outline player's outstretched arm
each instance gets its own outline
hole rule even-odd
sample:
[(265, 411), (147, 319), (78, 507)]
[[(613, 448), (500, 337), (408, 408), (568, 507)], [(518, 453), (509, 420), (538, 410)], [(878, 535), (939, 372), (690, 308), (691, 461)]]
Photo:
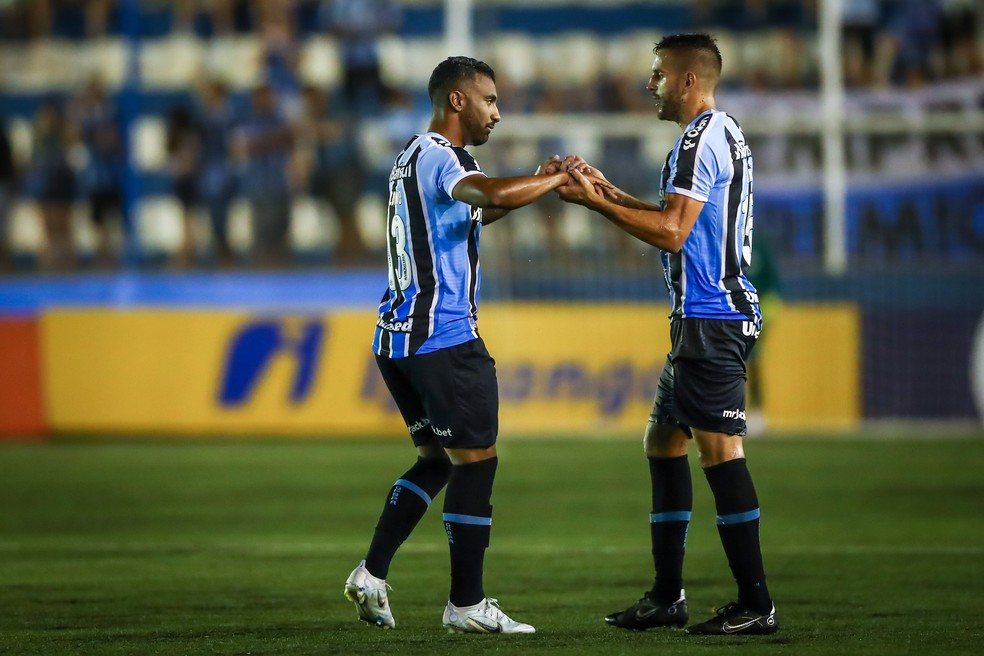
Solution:
[[(539, 165), (532, 175), (552, 175), (561, 171), (568, 171), (570, 167), (571, 156), (564, 160), (560, 160), (560, 155), (551, 155)], [(510, 210), (485, 208), (482, 212), (482, 223), (487, 225), (500, 219), (510, 212)]]
[(570, 179), (567, 172), (559, 171), (549, 175), (534, 175), (493, 178), (477, 175), (468, 176), (460, 181), (453, 189), (452, 196), (457, 200), (482, 208), (512, 210), (526, 205), (566, 183)]
[(613, 188), (605, 192), (605, 197), (610, 201), (624, 208), (651, 211), (660, 211), (660, 206), (635, 197), (614, 186)]
[(667, 251), (677, 253), (688, 237), (704, 204), (698, 200), (678, 194), (666, 194), (666, 209), (653, 208), (629, 207), (611, 200), (608, 196), (610, 192), (597, 184), (598, 178), (585, 174), (578, 170), (571, 170), (572, 182), (558, 189), (561, 197), (566, 201), (582, 205), (600, 213), (624, 231), (640, 240)]

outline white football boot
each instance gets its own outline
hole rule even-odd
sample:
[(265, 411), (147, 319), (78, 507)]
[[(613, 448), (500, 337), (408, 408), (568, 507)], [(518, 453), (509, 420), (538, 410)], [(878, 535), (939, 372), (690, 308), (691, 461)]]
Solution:
[(535, 633), (535, 628), (530, 625), (513, 620), (504, 613), (497, 605), (497, 600), (490, 598), (486, 598), (474, 606), (458, 607), (448, 602), (443, 617), (443, 626), (453, 633)]
[(387, 591), (392, 588), (385, 581), (374, 576), (365, 568), (364, 559), (352, 572), (345, 583), (344, 590), (344, 597), (355, 604), (359, 614), (359, 619), (375, 626), (385, 629), (395, 628), (395, 622), (389, 606)]

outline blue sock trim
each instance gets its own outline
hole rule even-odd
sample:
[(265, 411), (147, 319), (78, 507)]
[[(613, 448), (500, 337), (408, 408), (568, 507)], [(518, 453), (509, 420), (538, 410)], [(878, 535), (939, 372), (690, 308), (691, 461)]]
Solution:
[(726, 515), (718, 515), (716, 519), (717, 525), (728, 525), (742, 523), (752, 521), (760, 518), (760, 508), (756, 508), (745, 512)]
[(653, 523), (675, 522), (682, 521), (690, 521), (691, 517), (691, 511), (666, 511), (668, 512), (650, 513), (650, 522)]
[(431, 497), (420, 487), (414, 483), (405, 479), (400, 479), (393, 485), (402, 487), (418, 495), (425, 503), (429, 507), (432, 501)]
[(490, 526), (492, 523), (492, 517), (482, 517), (469, 515), (449, 513), (443, 513), (443, 521), (448, 522), (463, 524), (485, 526)]

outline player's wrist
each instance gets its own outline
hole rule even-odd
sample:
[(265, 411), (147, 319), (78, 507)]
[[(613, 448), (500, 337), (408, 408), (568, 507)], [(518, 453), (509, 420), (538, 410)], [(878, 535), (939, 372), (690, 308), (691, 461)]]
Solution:
[(566, 184), (570, 177), (568, 173), (563, 171), (559, 171), (548, 175), (548, 178), (551, 190), (556, 189)]

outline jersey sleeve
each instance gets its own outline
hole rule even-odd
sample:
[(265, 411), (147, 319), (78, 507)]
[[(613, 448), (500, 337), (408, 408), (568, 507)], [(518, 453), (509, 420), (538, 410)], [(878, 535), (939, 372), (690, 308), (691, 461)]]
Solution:
[(435, 153), (441, 153), (441, 160), (436, 165), (437, 187), (443, 191), (451, 198), (454, 187), (463, 179), (471, 175), (485, 175), (475, 159), (463, 148), (451, 147), (434, 149)]
[(666, 192), (684, 195), (703, 202), (707, 201), (721, 170), (718, 150), (722, 144), (727, 150), (727, 145), (723, 140), (714, 138), (717, 131), (712, 128), (716, 118), (709, 117), (691, 130), (685, 133), (678, 141), (674, 149), (674, 155), (671, 159), (671, 168), (666, 187)]

